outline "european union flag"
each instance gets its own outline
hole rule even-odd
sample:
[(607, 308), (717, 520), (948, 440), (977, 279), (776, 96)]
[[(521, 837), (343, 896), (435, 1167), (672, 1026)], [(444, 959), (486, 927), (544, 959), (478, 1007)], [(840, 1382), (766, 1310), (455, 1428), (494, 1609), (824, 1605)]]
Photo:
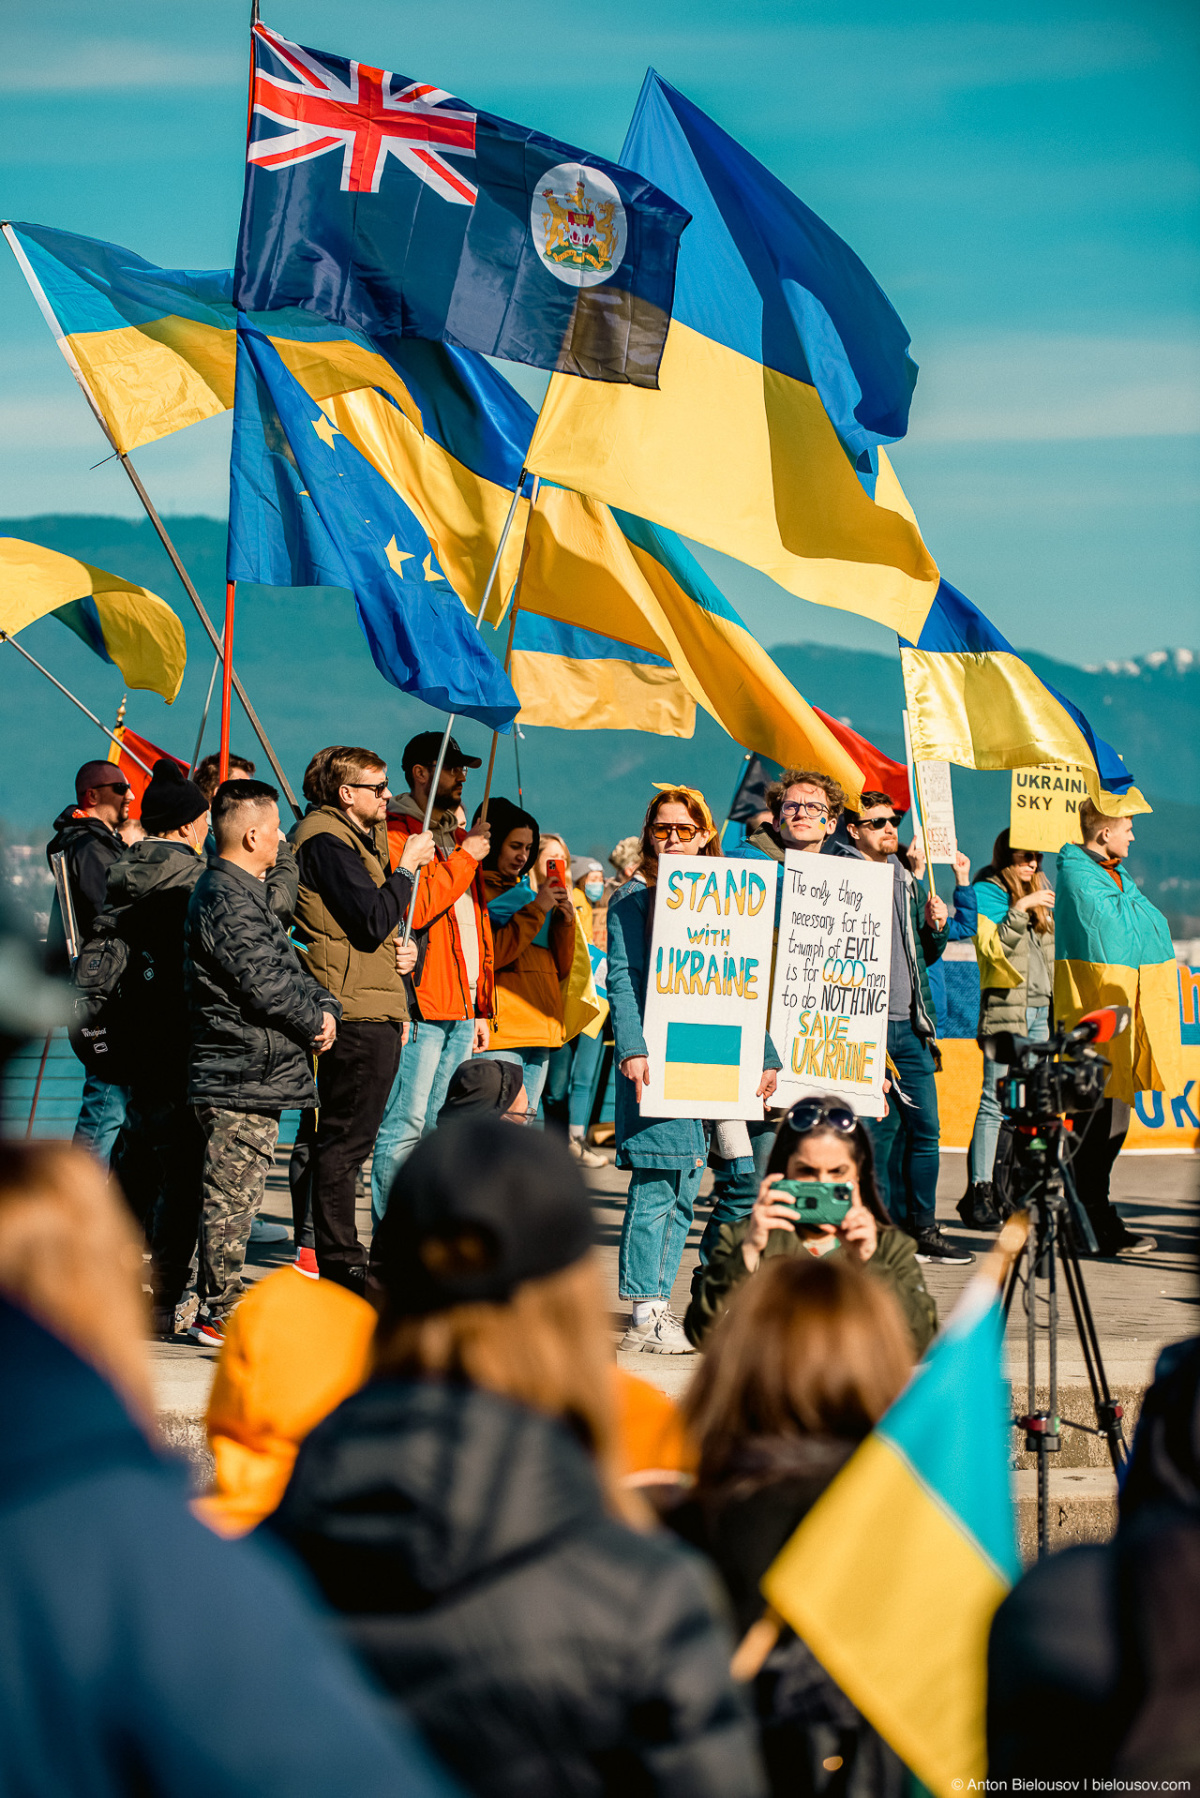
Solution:
[(475, 111), (439, 87), (297, 45), (258, 23), (255, 27), (252, 125), (235, 282), (235, 302), (247, 312), (297, 305), (380, 338), (392, 332), (433, 339), (502, 358), (601, 380), (655, 387), (672, 306), (679, 237), (691, 215), (641, 175), (491, 114)]
[(242, 317), (239, 321), (227, 578), (271, 585), (325, 585), (349, 588), (376, 667), (392, 684), (439, 709), (468, 716), (493, 729), (507, 731), (520, 706), (510, 680), (479, 637), (464, 606), (436, 564), (428, 537), (404, 501), (333, 425), (286, 368), (272, 343)]

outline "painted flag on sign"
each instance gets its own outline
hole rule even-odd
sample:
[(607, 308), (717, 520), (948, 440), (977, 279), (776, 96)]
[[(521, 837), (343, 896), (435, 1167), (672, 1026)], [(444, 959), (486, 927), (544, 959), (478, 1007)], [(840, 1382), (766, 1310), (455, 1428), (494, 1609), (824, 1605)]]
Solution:
[(673, 1021), (667, 1025), (663, 1096), (671, 1100), (711, 1100), (736, 1103), (739, 1093), (739, 1073), (741, 1057), (741, 1026)]
[(298, 306), (379, 337), (393, 332), (438, 340), (495, 356), (596, 379), (655, 387), (672, 306), (679, 237), (691, 214), (639, 174), (496, 116), (478, 111), (434, 85), (295, 44), (259, 23), (254, 26), (252, 118), (234, 297), (246, 311)]

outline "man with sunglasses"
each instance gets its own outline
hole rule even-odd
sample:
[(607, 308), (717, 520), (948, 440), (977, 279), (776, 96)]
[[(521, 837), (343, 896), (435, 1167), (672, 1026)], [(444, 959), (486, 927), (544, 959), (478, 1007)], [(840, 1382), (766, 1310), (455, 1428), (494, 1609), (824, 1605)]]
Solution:
[[(411, 1015), (406, 980), (417, 963), (416, 945), (400, 943), (418, 871), (435, 855), (431, 835), (419, 831), (407, 839), (395, 870), (391, 870), (385, 821), (390, 792), (385, 761), (369, 749), (341, 745), (325, 752), (320, 771), (321, 802), (293, 830), (299, 875), (295, 936), (310, 974), (340, 1002), (342, 1015), (335, 1042), (320, 1057), (317, 1074), (319, 1111), (313, 1131), (309, 1185), (317, 1267), (321, 1275), (362, 1292), (368, 1257), (356, 1231), (355, 1196), (358, 1172), (371, 1150), (398, 1069), (404, 1029)], [(294, 1198), (298, 1238), (304, 1227)]]
[(938, 1106), (935, 1075), (940, 1059), (936, 1037), (936, 1017), (928, 976), (928, 963), (942, 956), (947, 940), (947, 907), (934, 895), (921, 904), (922, 890), (898, 858), (898, 816), (890, 798), (881, 792), (863, 792), (858, 813), (847, 813), (846, 832), (858, 856), (869, 862), (890, 864), (893, 874), (893, 919), (889, 992), (888, 1058), (895, 1075), (886, 1118), (868, 1123), (876, 1150), (877, 1174), (883, 1200), (892, 1216), (915, 1238), (919, 1262), (970, 1264), (974, 1255), (951, 1244), (937, 1228), (935, 1207), (940, 1158)]
[[(127, 847), (117, 832), (129, 815), (131, 790), (118, 765), (111, 760), (93, 760), (81, 765), (75, 778), (76, 801), (55, 819), (55, 834), (46, 848), (48, 862), (56, 853), (64, 853), (67, 882), (75, 921), (77, 949), (92, 935), (95, 918), (105, 905), (108, 870)], [(100, 1161), (108, 1163), (125, 1117), (127, 1095), (124, 1088), (104, 1082), (89, 1074), (85, 1079), (81, 1106), (73, 1139), (89, 1148)], [(69, 970), (65, 928), (56, 893), (52, 904), (47, 939), (48, 971), (65, 977)]]

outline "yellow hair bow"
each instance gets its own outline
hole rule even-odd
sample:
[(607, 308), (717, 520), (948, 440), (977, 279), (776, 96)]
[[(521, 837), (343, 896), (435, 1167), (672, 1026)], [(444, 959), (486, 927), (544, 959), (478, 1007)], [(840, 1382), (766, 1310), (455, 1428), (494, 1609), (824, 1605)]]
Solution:
[(659, 792), (678, 792), (686, 794), (697, 805), (704, 819), (706, 828), (711, 831), (715, 829), (713, 817), (704, 797), (698, 790), (679, 783), (665, 783), (651, 782), (652, 786)]

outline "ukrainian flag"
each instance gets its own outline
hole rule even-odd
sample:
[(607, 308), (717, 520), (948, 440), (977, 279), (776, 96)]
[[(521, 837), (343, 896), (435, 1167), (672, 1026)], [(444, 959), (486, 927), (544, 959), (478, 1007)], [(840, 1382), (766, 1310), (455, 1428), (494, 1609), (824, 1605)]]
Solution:
[(1105, 1096), (1131, 1104), (1139, 1091), (1178, 1092), (1184, 1090), (1185, 1076), (1182, 1063), (1178, 965), (1166, 919), (1118, 867), (1116, 879), (1079, 845), (1068, 844), (1058, 853), (1056, 874), (1054, 1011), (1057, 1024), (1070, 1029), (1089, 1011), (1112, 1005), (1128, 1005), (1133, 1011), (1132, 1027), (1098, 1049), (1112, 1065)]
[(854, 1703), (936, 1798), (951, 1798), (985, 1777), (986, 1650), (992, 1616), (1020, 1572), (1009, 1462), (1012, 1435), (1008, 1391), (1002, 1374), (1003, 1314), (991, 1268), (971, 1280), (944, 1331), (933, 1343), (904, 1392), (812, 1508), (765, 1576), (761, 1587), (770, 1605), (791, 1625)]
[(633, 645), (520, 610), (516, 619), (510, 675), (521, 702), (520, 723), (527, 725), (579, 729), (635, 729), (689, 739), (694, 733), (695, 703), (668, 660)]
[(179, 692), (186, 665), (186, 641), (182, 623), (167, 604), (145, 588), (69, 556), (16, 538), (0, 538), (0, 629), (12, 636), (40, 617), (53, 615), (69, 628), (101, 659), (117, 666), (129, 687), (155, 691), (171, 704)]
[(664, 1069), (664, 1099), (675, 1101), (709, 1101), (736, 1102), (739, 1094), (742, 1031), (740, 1025), (721, 1025), (668, 1021)]
[(661, 186), (694, 214), (681, 240), (674, 306), (655, 393), (553, 377), (528, 460), (539, 474), (660, 523), (758, 568), (802, 598), (865, 615), (915, 639), (937, 591), (938, 573), (881, 445), (904, 436), (915, 374), (903, 325), (869, 272), (852, 251), (766, 169), (687, 99), (651, 71), (646, 78), (621, 159)]
[(943, 580), (927, 619), (914, 643), (901, 639), (900, 649), (914, 760), (939, 760), (978, 770), (998, 770), (1049, 763), (1065, 763), (1082, 768), (1095, 804), (1110, 815), (1129, 815), (1151, 811), (1118, 753), (1095, 733), (1083, 713), (1064, 696), (1043, 682), (988, 620), (965, 596)]

